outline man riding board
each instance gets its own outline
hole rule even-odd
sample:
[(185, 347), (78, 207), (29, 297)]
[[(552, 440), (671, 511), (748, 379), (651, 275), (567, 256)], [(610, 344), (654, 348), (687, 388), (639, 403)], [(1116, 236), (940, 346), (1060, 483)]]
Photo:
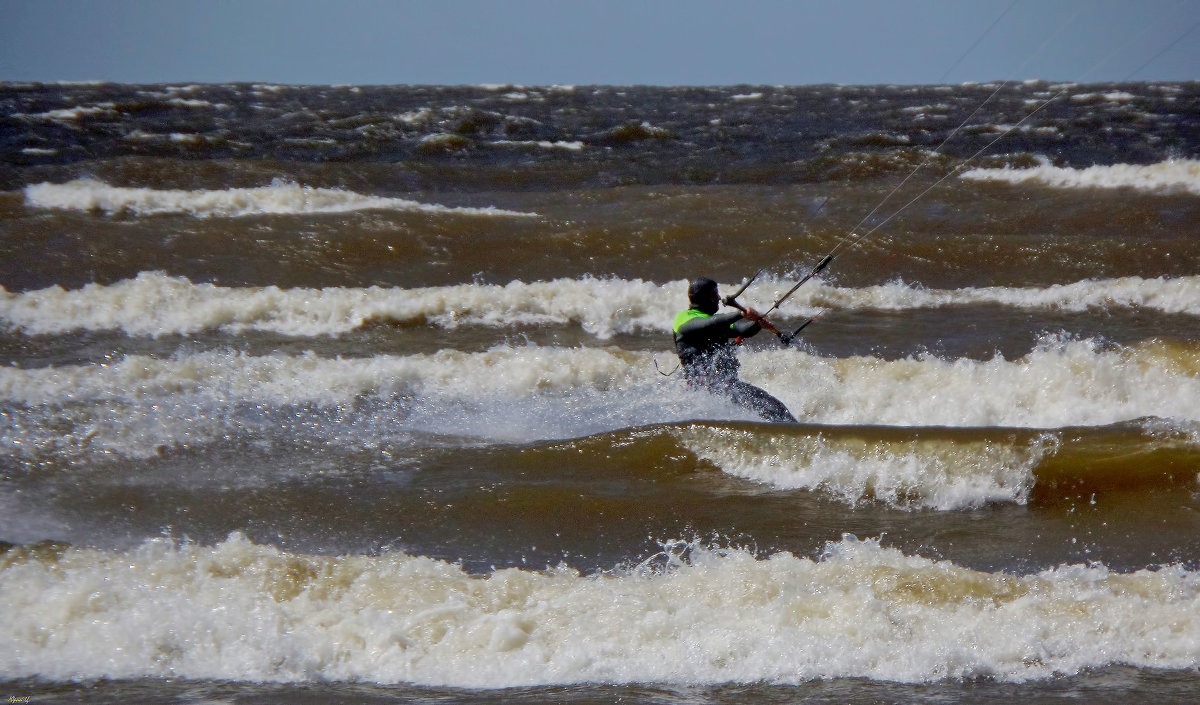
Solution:
[(764, 328), (775, 330), (762, 316), (749, 307), (717, 315), (721, 302), (717, 284), (713, 279), (699, 278), (690, 283), (688, 292), (690, 307), (676, 316), (673, 323), (674, 340), (687, 383), (725, 397), (756, 413), (766, 421), (797, 422), (783, 403), (763, 390), (738, 379), (739, 363), (735, 347), (738, 342), (754, 335)]

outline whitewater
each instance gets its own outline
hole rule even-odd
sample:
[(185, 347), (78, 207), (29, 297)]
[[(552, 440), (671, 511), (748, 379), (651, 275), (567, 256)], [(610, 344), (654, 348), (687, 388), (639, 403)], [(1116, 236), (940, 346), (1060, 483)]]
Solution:
[[(399, 287), (329, 288), (229, 287), (196, 283), (159, 272), (143, 272), (133, 279), (70, 290), (57, 286), (21, 293), (0, 289), (0, 320), (12, 329), (32, 334), (51, 334), (79, 330), (118, 330), (134, 336), (180, 335), (216, 328), (232, 333), (254, 329), (295, 336), (326, 336), (347, 333), (369, 321), (420, 322), (451, 329), (458, 326), (574, 325), (602, 340), (622, 332), (663, 331), (678, 307), (678, 291), (687, 289), (687, 281), (655, 282), (587, 277), (534, 282), (513, 281), (504, 285), (467, 284), (409, 289)], [(943, 291), (900, 282), (854, 289), (816, 282), (789, 299), (789, 310), (809, 317), (824, 310), (907, 310), (987, 303), (1030, 309), (1078, 311), (1117, 306), (1200, 316), (1200, 275), (1195, 276), (1090, 280), (1040, 287), (969, 287)], [(778, 280), (767, 283), (778, 297), (789, 283)]]
[(144, 677), (268, 681), (327, 680), (490, 688), (571, 683), (798, 683), (817, 678), (867, 678), (906, 682), (985, 677), (1021, 683), (1116, 664), (1169, 668), (1196, 667), (1194, 644), (1200, 635), (1200, 576), (1177, 567), (1117, 576), (1098, 566), (1065, 566), (1028, 576), (988, 575), (848, 537), (829, 544), (816, 561), (780, 552), (761, 560), (742, 550), (695, 547), (684, 564), (674, 555), (687, 545), (665, 545), (665, 559), (586, 577), (566, 567), (537, 572), (509, 568), (476, 577), (451, 564), (403, 554), (333, 557), (288, 554), (235, 535), (212, 548), (152, 541), (123, 554), (66, 548), (52, 567), (29, 556), (7, 557), (0, 593), (11, 608), (0, 665), (6, 673), (59, 679)]
[[(0, 84), (0, 599), (0, 697), (117, 702), (659, 702), (1192, 702), (1200, 666), (1200, 262), (1196, 83), (1083, 84), (1028, 81), (930, 86), (373, 86)], [(684, 381), (669, 329), (693, 277), (712, 277), (727, 295), (758, 273), (738, 301), (764, 311), (828, 252), (836, 259), (770, 316), (788, 332), (816, 317), (793, 344), (762, 332), (739, 345), (740, 378), (780, 398), (800, 423), (772, 423)]]
[(43, 183), (27, 186), (24, 190), (25, 201), (33, 208), (99, 212), (111, 215), (125, 213), (140, 216), (176, 214), (203, 218), (340, 213), (368, 210), (385, 210), (478, 216), (537, 217), (536, 213), (515, 212), (492, 208), (448, 207), (405, 199), (365, 195), (342, 189), (319, 188), (278, 180), (264, 187), (217, 190), (197, 190), (115, 187), (96, 179), (78, 179), (63, 184)]

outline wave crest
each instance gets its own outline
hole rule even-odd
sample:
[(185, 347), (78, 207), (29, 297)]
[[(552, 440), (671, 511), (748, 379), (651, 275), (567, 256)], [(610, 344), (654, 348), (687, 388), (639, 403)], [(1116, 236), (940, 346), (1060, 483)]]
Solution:
[(479, 216), (538, 217), (535, 213), (511, 211), (493, 208), (449, 207), (404, 199), (365, 195), (339, 189), (319, 188), (279, 181), (265, 187), (216, 190), (193, 190), (116, 187), (94, 179), (80, 179), (61, 184), (43, 183), (24, 187), (26, 205), (43, 209), (94, 212), (109, 214), (127, 213), (139, 216), (174, 214), (205, 218), (211, 217), (222, 218), (261, 215), (288, 215), (338, 213), (367, 210), (384, 210)]
[[(233, 332), (252, 330), (296, 336), (339, 335), (358, 328), (368, 321), (422, 322), (448, 328), (462, 326), (575, 325), (603, 340), (620, 333), (667, 332), (687, 282), (652, 283), (640, 280), (599, 279), (591, 277), (534, 282), (513, 281), (505, 285), (464, 284), (421, 288), (330, 288), (226, 287), (192, 282), (158, 272), (144, 272), (130, 280), (67, 291), (59, 286), (12, 294), (0, 287), (0, 319), (13, 329), (32, 334), (51, 334), (77, 330), (123, 330), (127, 335), (160, 336), (218, 329)], [(1041, 288), (994, 287), (933, 290), (902, 283), (856, 288), (843, 288), (815, 282), (796, 294), (788, 306), (809, 316), (824, 308), (897, 310), (994, 303), (1021, 308), (1078, 311), (1116, 307), (1141, 307), (1169, 313), (1200, 315), (1200, 276), (1090, 280)]]
[(1131, 188), (1138, 191), (1157, 194), (1185, 193), (1200, 196), (1200, 160), (1174, 160), (1148, 165), (1117, 164), (1113, 165), (1099, 165), (1081, 169), (1058, 167), (1047, 164), (1032, 168), (973, 169), (963, 173), (960, 177), (968, 180), (1005, 182), (1013, 184), (1036, 183), (1057, 188), (1088, 189), (1104, 189)]
[(1031, 575), (992, 574), (913, 555), (847, 535), (815, 559), (779, 552), (761, 558), (745, 550), (681, 541), (665, 542), (663, 555), (642, 565), (588, 576), (566, 567), (537, 571), (509, 568), (475, 577), (452, 563), (397, 552), (376, 556), (323, 556), (291, 553), (233, 534), (217, 546), (178, 545), (160, 538), (123, 553), (71, 548), (39, 552), (16, 547), (0, 559), (0, 594), (10, 611), (0, 630), (0, 667), (11, 676), (55, 679), (164, 677), (292, 682), (317, 679), (488, 688), (570, 683), (797, 683), (820, 678), (859, 677), (908, 683), (986, 677), (1012, 682), (1046, 679), (1114, 664), (1156, 668), (1194, 668), (1200, 629), (1200, 578), (1178, 566), (1119, 575), (1100, 565), (1068, 565)]

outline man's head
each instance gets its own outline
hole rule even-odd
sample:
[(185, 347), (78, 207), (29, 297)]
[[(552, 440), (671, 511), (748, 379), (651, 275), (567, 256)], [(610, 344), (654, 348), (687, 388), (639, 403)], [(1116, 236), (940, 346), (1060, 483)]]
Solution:
[(714, 280), (702, 277), (692, 281), (689, 286), (688, 294), (691, 307), (710, 315), (715, 314), (720, 308), (720, 297), (718, 291), (718, 285)]

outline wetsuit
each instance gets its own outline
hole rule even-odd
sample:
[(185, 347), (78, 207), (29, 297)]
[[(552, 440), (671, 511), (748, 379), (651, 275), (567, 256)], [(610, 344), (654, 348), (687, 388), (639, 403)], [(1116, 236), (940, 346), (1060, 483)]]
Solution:
[(711, 315), (694, 308), (678, 313), (673, 323), (674, 339), (685, 377), (690, 385), (702, 387), (709, 391), (726, 397), (743, 407), (753, 411), (766, 420), (797, 422), (784, 404), (763, 390), (738, 379), (739, 364), (734, 339), (751, 337), (762, 329), (756, 322), (743, 319), (742, 314), (735, 312)]

